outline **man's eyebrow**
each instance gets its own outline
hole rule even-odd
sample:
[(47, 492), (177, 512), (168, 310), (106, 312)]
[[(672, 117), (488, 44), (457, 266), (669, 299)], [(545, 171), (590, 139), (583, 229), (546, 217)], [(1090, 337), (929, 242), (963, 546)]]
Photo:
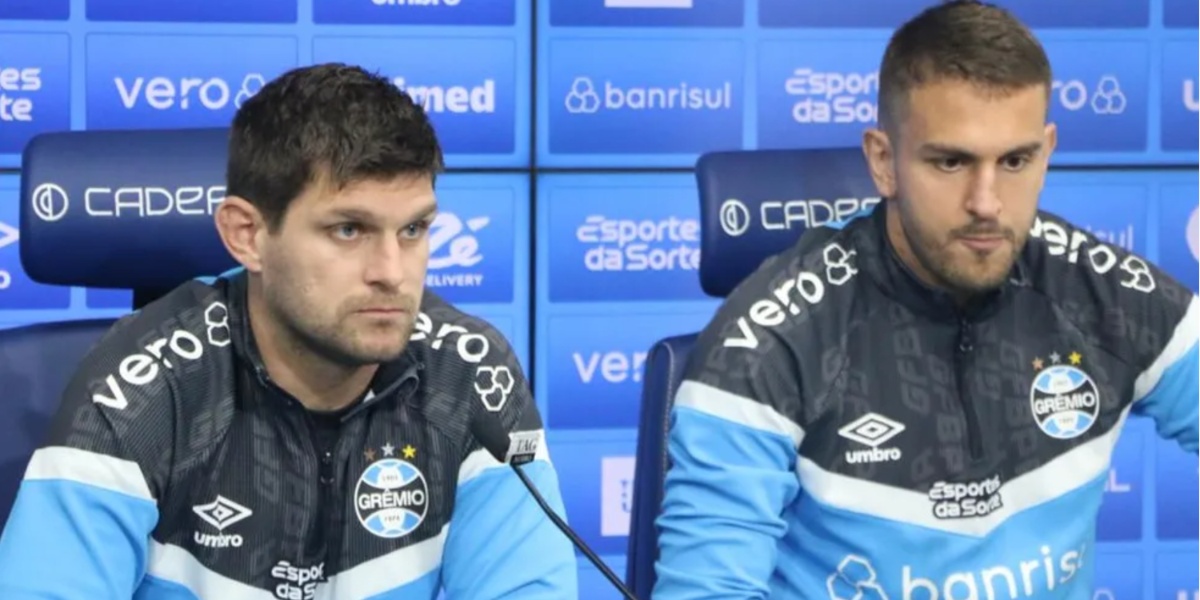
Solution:
[(338, 208), (331, 211), (329, 215), (334, 218), (355, 221), (361, 221), (368, 222), (376, 220), (374, 216), (371, 212), (365, 210), (354, 208)]
[(436, 202), (435, 202), (428, 205), (415, 214), (415, 216), (410, 220), (414, 222), (423, 220), (435, 215), (438, 211), (439, 207)]
[[(370, 211), (353, 207), (346, 207), (342, 208), (333, 209), (329, 214), (331, 218), (358, 222), (371, 223), (377, 221), (378, 217)], [(428, 218), (436, 213), (439, 207), (436, 203), (430, 203), (416, 212), (409, 222), (417, 222)]]
[[(935, 154), (966, 157), (971, 158), (977, 158), (976, 153), (966, 149), (951, 145), (934, 142), (924, 143), (920, 148), (921, 154)], [(1039, 141), (1034, 141), (1019, 145), (1009, 149), (1002, 153), (1002, 156), (1010, 156), (1016, 154), (1030, 154), (1038, 151), (1042, 148), (1043, 143)]]

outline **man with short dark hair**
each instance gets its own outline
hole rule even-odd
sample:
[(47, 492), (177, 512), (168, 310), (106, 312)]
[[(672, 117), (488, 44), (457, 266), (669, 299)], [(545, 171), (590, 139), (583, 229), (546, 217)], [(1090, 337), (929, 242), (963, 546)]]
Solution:
[[(442, 151), (425, 112), (386, 79), (351, 66), (329, 64), (295, 69), (274, 80), (240, 108), (231, 127), (226, 199), (215, 213), (220, 238), (242, 268), (209, 282), (191, 281), (120, 321), (86, 357), (66, 391), (48, 438), (33, 456), (0, 544), (0, 598), (181, 600), (426, 598), (485, 600), (576, 597), (575, 552), (513, 472), (491, 456), (470, 433), (473, 418), (496, 419), (502, 428), (541, 440), (541, 421), (515, 353), (495, 328), (456, 309), (424, 288), (431, 225), (437, 209), (433, 180), (443, 168)], [(533, 462), (523, 467), (553, 509), (563, 511), (558, 483), (542, 438)]]
[(894, 32), (880, 67), (880, 128), (867, 131), (862, 142), (868, 168), (884, 201), (856, 220), (806, 231), (792, 248), (767, 261), (732, 293), (696, 343), (673, 407), (654, 599), (813, 598), (844, 600), (951, 598), (1024, 598), (1091, 599), (1095, 563), (1095, 524), (1115, 443), (1130, 413), (1151, 418), (1161, 434), (1196, 453), (1200, 306), (1193, 294), (1158, 268), (1037, 207), (1057, 131), (1047, 120), (1050, 67), (1043, 49), (1028, 29), (1000, 7), (958, 0), (931, 7)]

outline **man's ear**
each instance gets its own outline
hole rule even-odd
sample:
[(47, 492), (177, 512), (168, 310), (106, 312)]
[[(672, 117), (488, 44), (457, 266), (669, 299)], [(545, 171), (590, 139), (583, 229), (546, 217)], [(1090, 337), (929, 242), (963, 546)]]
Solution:
[(216, 227), (224, 245), (232, 256), (248, 271), (254, 273), (261, 271), (262, 264), (261, 253), (262, 238), (266, 235), (266, 223), (258, 209), (245, 199), (235, 196), (227, 196), (219, 206), (215, 214)]
[(1056, 123), (1051, 122), (1046, 124), (1044, 132), (1046, 143), (1046, 149), (1045, 154), (1047, 165), (1057, 145), (1057, 128)]
[(896, 197), (896, 179), (894, 165), (894, 153), (890, 138), (884, 129), (870, 128), (863, 133), (862, 148), (871, 176), (878, 191), (885, 198)]

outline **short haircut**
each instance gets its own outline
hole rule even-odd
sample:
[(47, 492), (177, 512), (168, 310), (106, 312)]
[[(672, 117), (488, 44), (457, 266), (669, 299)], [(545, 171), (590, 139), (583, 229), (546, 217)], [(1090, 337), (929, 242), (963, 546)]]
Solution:
[(233, 120), (229, 139), (226, 178), (226, 195), (242, 197), (254, 205), (263, 215), (271, 231), (278, 230), (290, 205), (309, 185), (318, 182), (339, 189), (361, 180), (387, 180), (402, 176), (429, 176), (433, 181), (444, 168), (443, 155), (434, 130), (423, 108), (385, 78), (348, 64), (330, 63), (292, 69), (271, 81), (241, 106)]
[(990, 93), (1005, 94), (1041, 84), (1049, 94), (1052, 81), (1051, 67), (1043, 47), (1031, 30), (1005, 9), (977, 0), (951, 0), (926, 9), (894, 32), (885, 51), (879, 73), (879, 122), (882, 127), (891, 130), (902, 121), (910, 93), (921, 85), (943, 81), (959, 81), (976, 85)]

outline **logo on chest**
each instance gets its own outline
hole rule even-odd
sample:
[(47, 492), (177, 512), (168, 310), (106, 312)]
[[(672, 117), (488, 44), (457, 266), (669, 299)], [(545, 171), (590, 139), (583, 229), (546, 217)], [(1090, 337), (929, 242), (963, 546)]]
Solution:
[(1051, 437), (1063, 440), (1072, 439), (1084, 434), (1092, 427), (1098, 417), (1100, 402), (1098, 387), (1089, 374), (1082, 370), (1082, 354), (1072, 351), (1064, 364), (1061, 354), (1054, 352), (1048, 356), (1048, 363), (1039, 357), (1031, 361), (1035, 373), (1031, 387), (1030, 396), (1032, 414), (1040, 429)]
[(203, 521), (217, 530), (216, 534), (204, 532), (197, 529), (194, 533), (194, 541), (199, 545), (211, 548), (241, 547), (244, 541), (242, 535), (225, 533), (225, 529), (251, 516), (253, 511), (219, 494), (214, 501), (207, 504), (193, 506), (193, 510)]
[(405, 460), (415, 458), (416, 449), (409, 445), (401, 449), (404, 459), (393, 456), (396, 450), (389, 442), (381, 448), (383, 457), (375, 461), (374, 449), (368, 449), (365, 454), (368, 460), (373, 460), (363, 471), (356, 486), (354, 497), (356, 515), (362, 525), (374, 535), (385, 538), (394, 539), (410, 534), (424, 521), (428, 506), (428, 485), (424, 475), (415, 465)]
[(845, 456), (847, 463), (855, 464), (888, 462), (898, 460), (902, 457), (901, 449), (894, 447), (881, 447), (906, 429), (905, 425), (876, 413), (868, 413), (837, 430), (840, 436), (868, 447), (867, 449), (847, 450)]

